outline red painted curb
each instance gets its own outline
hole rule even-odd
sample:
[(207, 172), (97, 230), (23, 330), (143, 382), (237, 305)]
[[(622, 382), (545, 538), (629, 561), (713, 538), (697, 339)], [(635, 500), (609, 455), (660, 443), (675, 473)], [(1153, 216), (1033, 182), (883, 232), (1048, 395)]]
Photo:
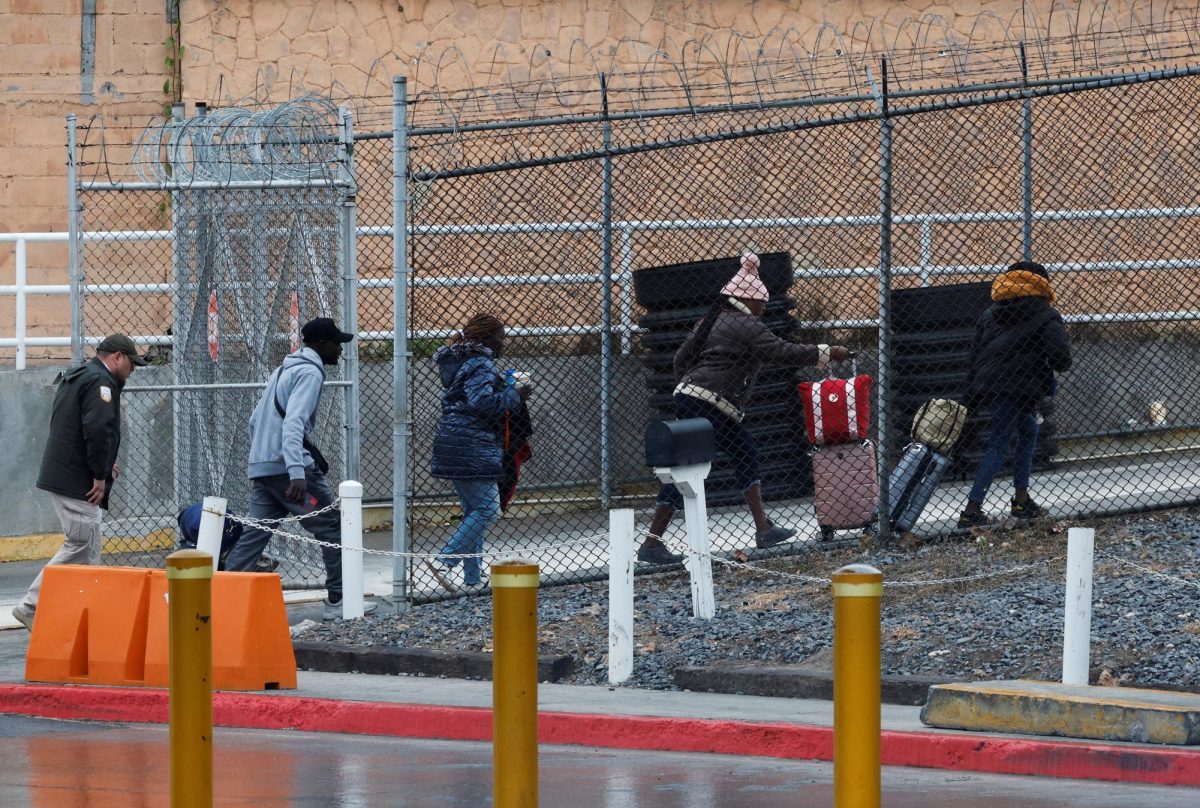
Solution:
[[(880, 757), (885, 765), (1154, 784), (1200, 786), (1200, 751), (1173, 747), (1121, 746), (982, 736), (883, 731)], [(544, 712), (539, 715), (539, 739), (541, 743), (666, 751), (694, 752), (831, 761), (834, 735), (831, 727), (742, 721)], [(351, 701), (302, 697), (220, 692), (214, 694), (214, 724), (226, 727), (281, 729), (438, 739), (484, 741), (491, 740), (491, 709)], [(0, 712), (43, 717), (142, 723), (167, 723), (168, 693), (162, 689), (0, 684)]]

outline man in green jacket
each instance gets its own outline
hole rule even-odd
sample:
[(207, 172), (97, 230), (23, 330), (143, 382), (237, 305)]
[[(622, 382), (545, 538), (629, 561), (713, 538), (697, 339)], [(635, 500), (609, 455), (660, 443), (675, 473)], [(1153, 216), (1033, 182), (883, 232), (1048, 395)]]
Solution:
[[(53, 506), (65, 533), (64, 545), (46, 565), (73, 564), (94, 564), (99, 562), (101, 509), (108, 509), (108, 496), (120, 473), (117, 456), (121, 438), (120, 419), (120, 394), (125, 383), (136, 367), (146, 365), (130, 337), (113, 333), (99, 344), (96, 357), (85, 364), (67, 371), (59, 383), (53, 403), (49, 433), (36, 486), (50, 493)], [(44, 571), (35, 578), (22, 602), (13, 608), (13, 616), (28, 629), (32, 627)]]

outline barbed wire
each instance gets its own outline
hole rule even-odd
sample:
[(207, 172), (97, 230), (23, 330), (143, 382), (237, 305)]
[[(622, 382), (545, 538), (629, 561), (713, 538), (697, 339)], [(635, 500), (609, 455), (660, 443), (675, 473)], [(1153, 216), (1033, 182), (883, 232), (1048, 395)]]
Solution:
[[(1061, 79), (1080, 75), (1180, 65), (1200, 55), (1200, 15), (1169, 3), (1143, 8), (1078, 0), (1072, 5), (1057, 3), (1044, 15), (1032, 16), (1022, 6), (1007, 18), (983, 10), (964, 34), (939, 14), (873, 17), (842, 30), (829, 21), (815, 28), (777, 27), (757, 37), (726, 30), (680, 41), (668, 36), (655, 43), (623, 38), (615, 45), (589, 46), (580, 38), (565, 47), (523, 44), (519, 59), (502, 43), (472, 60), (456, 45), (423, 49), (406, 71), (411, 78), (410, 125), (463, 127), (474, 123), (599, 113), (603, 105), (599, 77), (606, 76), (609, 112), (647, 113), (667, 108), (691, 110), (722, 105), (873, 94), (883, 59), (893, 91), (938, 90), (1004, 81)], [(270, 70), (259, 69), (251, 91), (235, 98), (215, 86), (208, 91), (215, 103), (204, 118), (123, 125), (99, 115), (89, 124), (98, 134), (82, 141), (81, 150), (98, 149), (101, 157), (78, 161), (113, 180), (111, 169), (128, 162), (144, 181), (307, 179), (331, 170), (333, 158), (314, 144), (333, 143), (338, 106), (354, 110), (357, 131), (385, 131), (391, 128), (391, 78), (397, 67), (378, 57), (368, 70), (361, 89), (336, 81), (315, 88), (294, 70), (287, 81), (269, 80)], [(128, 128), (128, 141), (117, 133)]]
[[(456, 46), (423, 50), (415, 61), (413, 123), (463, 125), (479, 121), (600, 111), (599, 75), (606, 75), (610, 111), (647, 112), (669, 106), (693, 107), (727, 103), (777, 100), (872, 92), (868, 69), (877, 75), (884, 59), (893, 90), (943, 88), (1003, 80), (1062, 78), (1121, 67), (1170, 66), (1195, 56), (1200, 45), (1200, 20), (1193, 11), (1165, 4), (1147, 9), (1105, 2), (1097, 10), (1089, 0), (1076, 0), (1074, 5), (1056, 4), (1043, 15), (1031, 15), (1021, 6), (1006, 19), (989, 10), (978, 14), (965, 34), (936, 12), (899, 18), (876, 17), (857, 23), (847, 32), (828, 22), (814, 28), (777, 27), (758, 37), (723, 30), (680, 42), (668, 36), (655, 44), (626, 38), (594, 48), (577, 39), (563, 50), (537, 44), (523, 48), (527, 56), (514, 58), (503, 43), (471, 60)], [(366, 85), (390, 77), (374, 75), (381, 62), (377, 62)]]
[(334, 172), (337, 161), (339, 108), (329, 98), (311, 93), (266, 109), (256, 110), (236, 106), (214, 109), (203, 115), (180, 120), (159, 120), (144, 128), (134, 139), (130, 161), (137, 176), (147, 182), (187, 184), (200, 181), (221, 182), (274, 180), (305, 181), (328, 178)]

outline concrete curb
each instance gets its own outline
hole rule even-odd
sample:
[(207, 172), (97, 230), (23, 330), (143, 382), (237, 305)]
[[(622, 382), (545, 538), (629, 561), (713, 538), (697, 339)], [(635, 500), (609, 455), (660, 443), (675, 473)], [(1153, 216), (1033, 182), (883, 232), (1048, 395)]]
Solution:
[[(880, 754), (884, 765), (1154, 784), (1200, 786), (1200, 755), (1190, 750), (1127, 745), (1121, 746), (990, 737), (978, 735), (883, 731)], [(831, 727), (742, 721), (546, 712), (539, 713), (540, 743), (831, 761), (834, 734)], [(216, 726), (344, 733), (434, 739), (486, 741), (491, 739), (492, 712), (485, 708), (346, 701), (293, 696), (219, 692), (214, 695), (214, 722)], [(47, 685), (0, 685), (0, 713), (66, 719), (145, 723), (167, 723), (168, 695), (165, 690)]]
[[(306, 670), (337, 673), (356, 673), (390, 675), (407, 674), (491, 680), (493, 667), (493, 654), (478, 652), (449, 652), (430, 649), (352, 646), (334, 643), (314, 642), (293, 642), (297, 666)], [(547, 656), (538, 657), (538, 681), (543, 682), (558, 682), (574, 671), (574, 658), (568, 655), (560, 656)]]
[[(833, 696), (833, 677), (830, 671), (805, 670), (795, 667), (729, 663), (710, 666), (677, 668), (674, 673), (676, 685), (681, 689), (697, 692), (710, 692), (730, 694), (832, 700)], [(899, 705), (920, 706), (925, 704), (931, 686), (958, 682), (962, 680), (940, 677), (908, 677), (885, 675), (880, 678), (882, 703)]]
[(1101, 687), (1026, 680), (984, 681), (933, 686), (920, 718), (927, 726), (966, 731), (1018, 733), (1040, 736), (1058, 736), (1079, 739), (1188, 746), (1200, 746), (1200, 696), (1183, 692), (1146, 689)]

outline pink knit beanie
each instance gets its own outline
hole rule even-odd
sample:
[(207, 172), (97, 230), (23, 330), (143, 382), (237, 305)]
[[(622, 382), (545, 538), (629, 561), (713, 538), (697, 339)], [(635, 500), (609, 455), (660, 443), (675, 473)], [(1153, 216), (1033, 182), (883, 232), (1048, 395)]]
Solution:
[(738, 298), (766, 302), (769, 298), (768, 290), (758, 274), (760, 259), (755, 253), (747, 252), (742, 256), (740, 269), (722, 289), (721, 294)]

